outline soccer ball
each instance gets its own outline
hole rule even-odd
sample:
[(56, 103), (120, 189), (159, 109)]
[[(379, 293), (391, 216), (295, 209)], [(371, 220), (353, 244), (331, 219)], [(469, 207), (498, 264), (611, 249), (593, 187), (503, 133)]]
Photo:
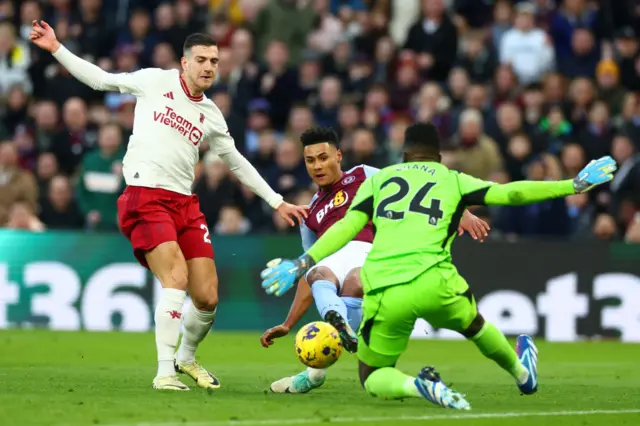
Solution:
[(338, 359), (342, 352), (342, 344), (337, 330), (331, 324), (324, 322), (316, 321), (303, 326), (298, 332), (296, 336), (295, 347), (296, 353), (300, 361), (308, 367), (321, 369), (326, 368), (334, 364)]

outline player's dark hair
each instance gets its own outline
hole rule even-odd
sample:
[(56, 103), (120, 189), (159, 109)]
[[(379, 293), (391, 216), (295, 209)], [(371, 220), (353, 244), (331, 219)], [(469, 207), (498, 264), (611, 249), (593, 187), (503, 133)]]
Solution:
[(321, 143), (328, 143), (337, 147), (339, 143), (339, 139), (337, 134), (333, 128), (329, 127), (323, 127), (319, 126), (317, 127), (312, 127), (304, 131), (300, 137), (300, 140), (303, 146), (307, 146), (316, 144)]
[(441, 138), (435, 125), (431, 123), (416, 123), (409, 126), (405, 131), (404, 150), (405, 162), (412, 161), (440, 161)]
[(193, 33), (186, 37), (183, 47), (183, 54), (186, 55), (190, 51), (192, 47), (197, 46), (207, 46), (205, 47), (214, 46), (218, 46), (214, 38), (208, 34), (204, 33)]

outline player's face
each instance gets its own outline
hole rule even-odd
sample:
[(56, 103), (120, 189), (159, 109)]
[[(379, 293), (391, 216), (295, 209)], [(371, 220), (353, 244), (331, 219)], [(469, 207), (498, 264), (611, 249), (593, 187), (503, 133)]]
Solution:
[(216, 77), (219, 58), (218, 50), (217, 46), (193, 46), (187, 56), (183, 57), (181, 61), (183, 70), (192, 85), (202, 91), (208, 90), (212, 85)]
[(304, 153), (305, 165), (310, 176), (318, 186), (323, 187), (331, 185), (337, 181), (341, 175), (341, 169), (340, 164), (342, 157), (341, 151), (331, 144), (326, 142), (311, 145), (304, 147)]

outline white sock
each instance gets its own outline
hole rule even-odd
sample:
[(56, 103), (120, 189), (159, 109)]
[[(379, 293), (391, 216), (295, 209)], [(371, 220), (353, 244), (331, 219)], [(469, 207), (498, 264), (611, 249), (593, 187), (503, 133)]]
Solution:
[(159, 302), (155, 310), (155, 332), (158, 361), (158, 366), (157, 377), (176, 375), (173, 364), (173, 358), (179, 338), (183, 304), (186, 298), (186, 291), (169, 288), (163, 288), (160, 297)]
[(193, 306), (185, 313), (184, 322), (184, 329), (181, 343), (178, 352), (178, 360), (183, 363), (189, 363), (195, 361), (195, 352), (200, 342), (205, 338), (212, 326), (215, 316), (217, 308), (212, 311), (202, 311), (195, 308), (195, 306)]
[(315, 369), (310, 367), (309, 366), (307, 370), (309, 379), (314, 384), (319, 382), (325, 378), (326, 374), (326, 369)]
[(519, 362), (518, 361), (518, 366), (517, 366), (513, 375), (514, 377), (520, 385), (524, 384), (528, 381), (529, 377), (529, 373), (527, 369)]

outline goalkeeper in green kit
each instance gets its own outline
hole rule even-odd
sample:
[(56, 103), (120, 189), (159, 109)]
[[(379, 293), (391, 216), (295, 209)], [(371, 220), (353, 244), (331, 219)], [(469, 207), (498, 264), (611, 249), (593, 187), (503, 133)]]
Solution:
[(405, 134), (403, 163), (387, 167), (366, 180), (360, 187), (348, 213), (325, 233), (305, 254), (296, 260), (273, 259), (261, 273), (262, 286), (269, 294), (282, 295), (295, 284), (307, 269), (344, 246), (371, 220), (376, 230), (372, 248), (361, 271), (364, 294), (362, 323), (360, 327), (358, 349), (360, 381), (369, 394), (386, 399), (422, 397), (444, 408), (471, 409), (463, 395), (447, 387), (433, 368), (426, 367), (415, 377), (408, 376), (395, 368), (397, 360), (407, 347), (416, 319), (422, 318), (436, 328), (446, 328), (460, 333), (475, 344), (481, 352), (514, 377), (520, 392), (531, 395), (537, 391), (537, 349), (531, 337), (523, 335), (518, 337), (515, 351), (510, 345), (502, 332), (482, 317), (467, 283), (453, 266), (450, 250), (462, 213), (470, 205), (524, 205), (584, 192), (597, 185), (610, 181), (617, 167), (614, 160), (607, 156), (591, 162), (573, 180), (553, 181), (524, 181), (502, 184), (484, 181), (449, 169), (440, 163), (440, 138), (433, 124), (418, 123), (409, 127)]

